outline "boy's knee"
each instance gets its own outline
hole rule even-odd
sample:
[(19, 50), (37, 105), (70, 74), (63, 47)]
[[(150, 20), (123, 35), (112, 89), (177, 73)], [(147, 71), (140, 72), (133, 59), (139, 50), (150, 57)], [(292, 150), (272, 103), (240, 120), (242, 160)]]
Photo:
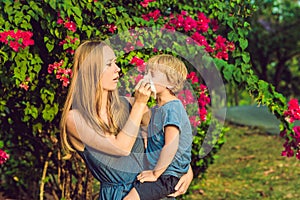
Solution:
[(140, 198), (138, 193), (136, 189), (134, 188), (132, 188), (130, 192), (125, 196), (123, 200), (140, 200)]

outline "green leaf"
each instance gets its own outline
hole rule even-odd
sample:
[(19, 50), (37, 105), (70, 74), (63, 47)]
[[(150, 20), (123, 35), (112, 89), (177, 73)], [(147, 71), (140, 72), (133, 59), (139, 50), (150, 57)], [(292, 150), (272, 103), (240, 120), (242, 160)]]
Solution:
[(46, 104), (46, 105), (43, 111), (42, 112), (43, 119), (46, 121), (52, 121), (57, 113), (58, 111), (58, 105), (59, 104), (55, 103), (51, 106), (50, 104)]
[(243, 77), (240, 69), (236, 68), (235, 69), (233, 73), (234, 78), (237, 82), (241, 82), (243, 79)]
[(50, 0), (49, 3), (49, 4), (55, 11), (57, 8), (56, 2), (58, 1), (56, 1)]
[(233, 73), (234, 69), (235, 66), (233, 65), (226, 65), (228, 66), (224, 67), (223, 73), (224, 77), (227, 81), (230, 81), (232, 78)]
[(241, 38), (239, 39), (240, 47), (243, 49), (241, 50), (245, 50), (247, 48), (248, 44), (248, 40), (246, 39)]
[(47, 89), (46, 88), (42, 88), (40, 92), (42, 101), (46, 104), (49, 102), (52, 104), (54, 100), (55, 96), (55, 92)]
[(54, 47), (54, 44), (50, 43), (46, 43), (46, 47), (50, 53), (53, 49)]
[(250, 60), (250, 56), (247, 54), (242, 54), (242, 58), (245, 63), (248, 63)]
[(82, 15), (81, 10), (81, 9), (77, 7), (73, 7), (70, 9), (74, 12), (72, 13), (76, 13), (74, 14), (79, 18), (81, 18), (81, 13)]

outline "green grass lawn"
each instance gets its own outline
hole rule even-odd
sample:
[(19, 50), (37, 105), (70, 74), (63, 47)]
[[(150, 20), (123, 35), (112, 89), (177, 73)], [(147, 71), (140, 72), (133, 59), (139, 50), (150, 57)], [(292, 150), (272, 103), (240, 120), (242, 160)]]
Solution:
[(281, 157), (283, 139), (278, 136), (266, 134), (257, 129), (253, 128), (237, 126), (230, 126), (231, 130), (226, 134), (226, 142), (218, 153), (218, 157), (215, 161), (209, 168), (203, 180), (195, 179), (193, 184), (191, 185), (192, 193), (187, 195), (185, 199), (202, 199), (206, 200), (237, 199), (272, 199), (276, 200), (287, 199), (300, 199), (300, 162), (295, 157), (291, 158)]

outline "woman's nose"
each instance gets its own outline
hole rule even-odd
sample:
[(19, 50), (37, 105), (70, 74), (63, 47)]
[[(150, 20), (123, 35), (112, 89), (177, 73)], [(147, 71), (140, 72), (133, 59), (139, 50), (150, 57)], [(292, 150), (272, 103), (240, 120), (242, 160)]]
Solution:
[(116, 67), (115, 71), (118, 72), (122, 71), (121, 70), (120, 68), (117, 64), (115, 65)]

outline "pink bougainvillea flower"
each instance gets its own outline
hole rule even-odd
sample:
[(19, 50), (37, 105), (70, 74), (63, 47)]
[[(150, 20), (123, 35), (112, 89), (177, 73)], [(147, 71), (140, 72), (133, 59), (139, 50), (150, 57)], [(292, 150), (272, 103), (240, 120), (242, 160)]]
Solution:
[(284, 138), (285, 137), (287, 132), (285, 128), (283, 131), (281, 131), (279, 135), (280, 135), (280, 137)]
[(6, 152), (1, 149), (0, 150), (0, 165), (1, 165), (6, 162), (9, 158), (9, 154), (6, 153)]
[(18, 52), (18, 51), (21, 46), (21, 44), (17, 41), (11, 41), (10, 40), (9, 45), (14, 51)]
[(205, 107), (206, 105), (210, 103), (210, 99), (206, 94), (202, 93), (201, 92), (198, 99), (198, 103), (200, 107)]
[(68, 68), (64, 70), (64, 74), (67, 75), (72, 78), (73, 73), (72, 70), (73, 69)]
[(299, 161), (300, 159), (300, 150), (298, 150), (296, 154), (296, 157)]
[(69, 30), (73, 32), (76, 32), (76, 24), (72, 21), (68, 21), (64, 23), (64, 26)]
[(138, 74), (135, 78), (135, 84), (137, 84), (144, 76), (142, 74)]
[(157, 0), (142, 0), (144, 1), (140, 2), (140, 5), (142, 5), (142, 7), (147, 7), (150, 2), (154, 2)]
[(196, 41), (199, 46), (207, 46), (208, 44), (206, 38), (204, 36), (197, 32), (195, 32), (191, 37), (192, 39)]
[(124, 51), (127, 53), (133, 50), (134, 50), (134, 46), (131, 44), (133, 43), (127, 42), (126, 46), (124, 47)]
[(198, 14), (197, 29), (199, 31), (203, 32), (207, 32), (209, 28), (209, 25), (210, 19), (206, 17), (204, 13), (200, 12)]
[(187, 79), (190, 79), (192, 82), (192, 84), (199, 82), (199, 80), (195, 72), (191, 72), (187, 75)]
[(212, 19), (211, 22), (212, 29), (214, 32), (218, 30), (219, 27), (218, 22), (216, 19)]
[(228, 53), (225, 51), (221, 51), (217, 52), (217, 53), (215, 57), (219, 59), (229, 60), (228, 59)]
[(177, 98), (181, 101), (184, 107), (185, 108), (186, 108), (187, 102), (184, 96), (184, 91), (183, 90), (181, 91), (177, 94)]
[(222, 37), (223, 36), (218, 35), (215, 40), (216, 40), (216, 47), (214, 48), (219, 49), (226, 49), (226, 38)]
[(163, 31), (164, 30), (168, 32), (175, 32), (176, 31), (174, 26), (173, 28), (173, 26), (169, 24), (165, 24), (163, 28), (161, 30)]
[(34, 40), (31, 39), (31, 38), (33, 34), (32, 32), (28, 31), (17, 30), (16, 32), (13, 30), (8, 30), (10, 31), (5, 31), (1, 33), (0, 34), (0, 42), (2, 42), (9, 45), (14, 51), (18, 52), (20, 48), (24, 48), (23, 49), (26, 47), (34, 44)]
[(28, 84), (24, 83), (21, 83), (19, 86), (19, 87), (24, 89), (26, 92), (29, 88)]
[(69, 78), (65, 77), (66, 76), (62, 76), (60, 79), (60, 81), (64, 82), (62, 83), (64, 87), (67, 87), (69, 83), (70, 83)]
[(64, 22), (62, 18), (58, 18), (57, 20), (57, 24), (63, 24)]
[(297, 126), (293, 127), (294, 134), (292, 136), (297, 144), (299, 144), (300, 142), (300, 126)]
[(192, 126), (195, 127), (199, 126), (201, 123), (201, 122), (198, 118), (197, 116), (190, 116), (189, 119)]
[(296, 120), (300, 120), (300, 107), (297, 99), (294, 98), (292, 99), (288, 102), (288, 108), (284, 113), (284, 115), (290, 123), (292, 123)]
[(155, 21), (161, 16), (160, 11), (161, 10), (156, 9), (158, 10), (154, 10), (154, 11), (144, 15), (142, 15), (142, 18), (147, 21), (150, 21), (148, 20), (153, 19)]
[(186, 16), (187, 16), (188, 12), (187, 14), (187, 11), (183, 10), (181, 11), (181, 15)]
[(207, 91), (207, 86), (206, 86), (202, 84), (199, 86), (200, 91), (204, 92)]
[(62, 68), (64, 61), (62, 60), (59, 62), (54, 62), (53, 64), (49, 64), (48, 67), (48, 73), (52, 73), (54, 72), (56, 79), (60, 80), (61, 81), (63, 86), (66, 87), (68, 86), (70, 82), (69, 80), (72, 76), (73, 73), (71, 69), (69, 68), (65, 68), (67, 69)]
[(137, 58), (139, 57), (134, 56), (130, 62), (132, 64), (138, 67), (138, 71), (140, 72), (144, 72), (146, 68), (146, 64), (143, 59)]
[(144, 45), (139, 39), (136, 43), (136, 45), (140, 47), (144, 47)]
[(66, 49), (66, 52), (71, 54), (72, 56), (75, 52), (75, 50), (68, 48), (70, 49)]
[(109, 32), (113, 33), (117, 30), (117, 26), (114, 24), (109, 24), (107, 25)]
[(188, 16), (187, 16), (184, 21), (184, 25), (183, 26), (185, 31), (187, 32), (193, 30), (197, 28), (197, 21), (192, 18)]
[(7, 31), (3, 32), (1, 32), (0, 35), (0, 42), (7, 44), (8, 44), (7, 36), (8, 37), (9, 36), (9, 32)]
[(291, 101), (288, 102), (289, 109), (298, 109), (299, 108), (299, 104), (297, 99), (293, 98), (289, 100)]
[(19, 86), (19, 87), (25, 89), (23, 90), (28, 91), (29, 87), (28, 82), (30, 81), (30, 77), (27, 77)]
[(285, 150), (282, 151), (281, 155), (287, 157), (293, 157), (294, 156), (294, 152), (291, 147), (288, 143), (287, 141), (284, 145), (285, 149)]
[(227, 42), (227, 46), (226, 46), (229, 51), (234, 51), (235, 50), (235, 46), (233, 42)]
[(294, 155), (294, 151), (291, 149), (284, 149), (286, 150), (282, 151), (281, 155), (287, 157), (293, 157)]
[(202, 121), (206, 121), (207, 112), (206, 108), (199, 108), (199, 109), (198, 113), (199, 111), (200, 120)]

